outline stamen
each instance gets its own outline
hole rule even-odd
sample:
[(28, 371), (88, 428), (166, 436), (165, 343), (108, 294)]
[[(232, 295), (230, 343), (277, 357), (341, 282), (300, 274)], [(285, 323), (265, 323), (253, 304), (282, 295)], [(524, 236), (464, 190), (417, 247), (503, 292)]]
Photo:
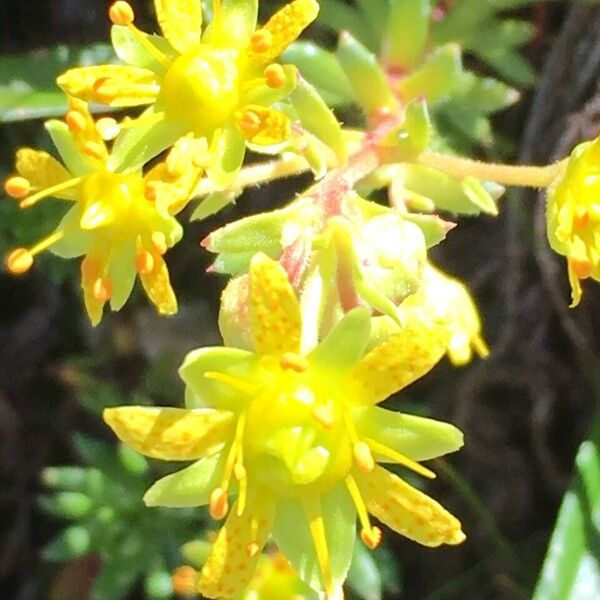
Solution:
[(154, 182), (150, 181), (151, 182), (145, 182), (144, 187), (144, 196), (148, 201), (153, 202), (156, 200), (157, 194), (156, 186)]
[(120, 129), (125, 129), (132, 128), (140, 126), (147, 126), (155, 124), (163, 121), (165, 117), (165, 113), (162, 111), (159, 112), (143, 115), (134, 119), (127, 117), (119, 124)]
[(250, 539), (253, 540), (247, 546), (246, 551), (249, 558), (253, 558), (257, 554), (260, 549), (260, 547), (257, 542), (258, 536), (258, 520), (256, 517), (252, 517), (250, 524)]
[(270, 49), (273, 40), (273, 36), (271, 32), (265, 29), (258, 29), (252, 34), (250, 42), (253, 50), (258, 54), (263, 53)]
[(87, 155), (91, 157), (96, 159), (101, 160), (105, 157), (105, 149), (103, 145), (97, 142), (89, 140), (85, 142), (83, 148), (83, 152)]
[(136, 271), (141, 275), (148, 275), (153, 271), (155, 263), (154, 259), (152, 255), (148, 250), (142, 250), (137, 253), (135, 261)]
[(60, 183), (45, 189), (25, 198), (20, 202), (19, 206), (23, 209), (31, 207), (39, 201), (47, 197), (52, 196), (59, 192), (75, 186), (79, 184), (82, 178), (78, 177), (79, 178), (73, 178)]
[(93, 296), (97, 301), (101, 302), (105, 302), (109, 300), (112, 294), (112, 284), (109, 278), (105, 277), (98, 277), (94, 282), (92, 288), (92, 292)]
[(370, 549), (374, 549), (381, 542), (381, 530), (377, 527), (371, 525), (367, 509), (365, 505), (357, 485), (354, 479), (351, 475), (347, 475), (345, 479), (345, 483), (356, 508), (358, 517), (361, 524), (361, 539)]
[(113, 24), (125, 26), (131, 24), (134, 20), (135, 16), (132, 7), (126, 2), (122, 0), (118, 0), (111, 5), (108, 12), (109, 18)]
[(331, 429), (335, 423), (334, 405), (331, 401), (326, 403), (318, 403), (313, 407), (311, 415), (320, 425), (326, 429)]
[(110, 104), (119, 94), (119, 90), (118, 86), (111, 83), (111, 78), (107, 77), (102, 77), (95, 81), (92, 87), (95, 96), (101, 103)]
[(435, 473), (420, 464), (388, 447), (367, 437), (366, 441), (371, 449), (376, 453), (386, 457), (401, 465), (406, 467), (423, 476), (432, 479), (436, 477)]
[(569, 258), (568, 263), (575, 275), (580, 279), (586, 279), (590, 277), (592, 268), (590, 261), (586, 259), (581, 259)]
[(238, 120), (238, 127), (250, 138), (254, 136), (259, 131), (262, 122), (260, 116), (255, 112), (249, 109), (240, 114)]
[(286, 352), (281, 356), (280, 361), (280, 365), (282, 369), (287, 370), (292, 370), (299, 373), (303, 372), (307, 370), (309, 366), (309, 362), (304, 356), (291, 352)]
[(265, 68), (263, 74), (266, 80), (267, 85), (272, 88), (279, 88), (284, 85), (286, 79), (285, 72), (283, 68), (280, 64), (274, 63)]
[(99, 119), (96, 123), (96, 130), (103, 140), (108, 141), (115, 139), (118, 135), (120, 131), (120, 127), (115, 119), (108, 117), (104, 117)]
[(590, 219), (590, 215), (587, 209), (582, 206), (578, 206), (575, 210), (573, 217), (573, 227), (579, 229), (583, 228), (588, 225)]
[(151, 234), (151, 240), (153, 245), (159, 254), (164, 255), (167, 251), (168, 247), (167, 244), (166, 235), (160, 231), (156, 231)]
[(366, 474), (371, 472), (375, 466), (375, 462), (368, 444), (364, 441), (358, 441), (354, 443), (353, 452), (354, 457), (357, 467), (361, 472)]
[(13, 274), (18, 275), (26, 273), (33, 266), (34, 258), (26, 248), (16, 248), (9, 253), (6, 257), (5, 262), (7, 269)]
[(211, 493), (209, 501), (209, 513), (211, 517), (216, 520), (222, 519), (227, 515), (229, 508), (227, 492), (220, 487), (216, 487)]
[(253, 558), (259, 551), (260, 549), (259, 545), (255, 542), (252, 542), (247, 545), (246, 551), (249, 558)]
[(204, 377), (223, 383), (246, 395), (252, 396), (256, 395), (258, 389), (256, 385), (244, 381), (234, 376), (225, 373), (214, 371), (208, 371), (204, 373)]
[(319, 499), (312, 496), (303, 497), (303, 503), (309, 522), (309, 526), (321, 572), (325, 586), (326, 593), (332, 597), (335, 592), (335, 588), (332, 575), (327, 542), (322, 514)]
[(84, 115), (80, 112), (76, 110), (69, 110), (66, 115), (65, 120), (70, 130), (75, 133), (80, 133), (86, 130), (87, 126), (87, 121)]
[(239, 488), (237, 508), (237, 514), (240, 518), (245, 510), (247, 498), (247, 485), (248, 483), (247, 472), (242, 463), (242, 445), (238, 450), (238, 461), (234, 466), (233, 472), (235, 477), (239, 484)]
[(4, 188), (6, 194), (14, 198), (19, 199), (26, 197), (30, 193), (31, 187), (30, 181), (21, 176), (14, 176), (9, 178), (5, 181)]

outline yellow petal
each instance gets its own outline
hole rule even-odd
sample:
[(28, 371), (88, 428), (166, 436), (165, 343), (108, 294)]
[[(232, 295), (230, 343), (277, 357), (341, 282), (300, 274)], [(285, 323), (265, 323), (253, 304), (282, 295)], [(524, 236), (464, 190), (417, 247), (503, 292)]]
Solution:
[(92, 325), (95, 326), (101, 321), (105, 300), (99, 300), (94, 293), (93, 288), (96, 281), (103, 276), (106, 270), (105, 262), (100, 257), (102, 253), (98, 253), (91, 258), (89, 252), (81, 264), (81, 282), (84, 298), (84, 304)]
[[(319, 5), (316, 0), (294, 0), (275, 13), (267, 23), (254, 34), (251, 46), (250, 62), (256, 64), (263, 64), (271, 61), (280, 55), (318, 15)], [(253, 43), (258, 39), (260, 43)]]
[(247, 141), (254, 144), (264, 146), (268, 146), (281, 143), (291, 138), (291, 126), (290, 119), (283, 113), (273, 109), (255, 105), (248, 105), (236, 115), (236, 125), (242, 132)]
[(85, 101), (93, 101), (117, 107), (134, 106), (153, 103), (156, 99), (160, 89), (155, 75), (152, 71), (138, 67), (122, 65), (99, 65), (68, 70), (57, 78), (57, 85), (68, 94)]
[(237, 515), (237, 501), (233, 506), (225, 524), (220, 530), (209, 557), (202, 569), (198, 583), (198, 591), (204, 596), (210, 598), (224, 597), (229, 598), (240, 594), (252, 579), (258, 559), (271, 531), (275, 515), (274, 502), (269, 498), (264, 496), (257, 499), (247, 506), (241, 517)]
[(153, 267), (151, 271), (144, 274), (140, 274), (140, 278), (143, 286), (149, 298), (156, 306), (160, 314), (175, 314), (177, 311), (177, 300), (171, 286), (168, 269), (166, 264), (161, 255), (157, 252), (153, 252)]
[(350, 376), (350, 385), (354, 392), (357, 404), (376, 404), (395, 392), (405, 387), (428, 372), (443, 356), (447, 348), (449, 336), (448, 329), (443, 325), (414, 318), (403, 330), (369, 352), (355, 367)]
[(202, 28), (202, 4), (200, 0), (154, 0), (155, 9), (158, 22), (164, 35), (175, 49), (183, 53), (200, 43)]
[[(26, 178), (34, 189), (41, 190), (51, 187), (66, 181), (72, 178), (69, 172), (65, 169), (61, 163), (45, 152), (35, 150), (27, 148), (21, 148), (16, 155), (16, 169), (20, 175)], [(68, 189), (56, 194), (58, 197), (70, 199), (75, 198), (73, 189)]]
[(103, 166), (106, 162), (108, 158), (108, 152), (104, 141), (98, 131), (94, 120), (85, 101), (71, 96), (68, 100), (68, 111), (66, 119), (70, 134), (78, 149), (89, 160), (97, 166)]
[(570, 308), (573, 308), (579, 305), (582, 295), (582, 289), (579, 278), (575, 272), (572, 265), (571, 261), (568, 260), (568, 277), (571, 288), (571, 300)]
[(286, 352), (298, 353), (300, 349), (301, 320), (299, 303), (285, 271), (279, 264), (262, 253), (258, 253), (252, 260), (249, 271), (250, 279), (249, 308), (250, 326), (256, 351), (259, 355), (274, 354), (282, 354)]
[(136, 406), (125, 406), (106, 409), (103, 414), (104, 420), (113, 430), (119, 439), (136, 450), (149, 457), (165, 460), (194, 460), (202, 457), (227, 440), (233, 433), (233, 414), (227, 411), (208, 409), (184, 409)]
[(355, 478), (370, 513), (399, 533), (421, 544), (432, 547), (444, 544), (460, 544), (465, 538), (460, 522), (433, 499), (409, 485), (395, 475), (378, 466), (368, 474), (356, 473)]

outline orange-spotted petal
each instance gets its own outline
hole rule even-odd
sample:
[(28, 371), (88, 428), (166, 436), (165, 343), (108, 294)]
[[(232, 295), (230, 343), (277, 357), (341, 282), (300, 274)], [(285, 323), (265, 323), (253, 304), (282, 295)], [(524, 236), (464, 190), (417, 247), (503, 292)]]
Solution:
[(367, 507), (368, 511), (384, 523), (399, 533), (423, 545), (434, 547), (444, 544), (460, 544), (465, 538), (460, 522), (437, 502), (422, 492), (414, 488), (395, 475), (378, 466), (368, 474), (356, 473), (355, 478)]
[(171, 286), (168, 269), (166, 264), (159, 252), (153, 250), (152, 255), (153, 261), (152, 268), (149, 272), (140, 273), (140, 279), (148, 297), (155, 305), (160, 314), (166, 314), (168, 315), (177, 313), (177, 300)]
[(280, 55), (318, 15), (319, 5), (316, 0), (294, 0), (275, 13), (263, 27), (257, 30), (252, 37), (251, 44), (250, 62), (256, 64), (263, 64), (271, 61)]
[[(21, 148), (16, 155), (16, 169), (19, 174), (26, 179), (34, 190), (41, 190), (55, 186), (72, 178), (71, 174), (65, 169), (65, 167), (50, 155), (42, 151), (38, 151), (28, 148)], [(56, 195), (62, 197), (70, 199), (74, 197), (72, 188)]]
[(177, 51), (183, 53), (200, 43), (202, 29), (202, 4), (200, 0), (154, 0), (155, 9), (158, 22), (165, 37)]
[(94, 120), (85, 101), (74, 97), (69, 97), (68, 102), (68, 111), (65, 119), (68, 126), (70, 134), (78, 150), (89, 160), (97, 166), (101, 166), (105, 164), (108, 159), (108, 153), (105, 142), (98, 131)]
[(155, 74), (150, 70), (138, 67), (123, 65), (101, 65), (70, 69), (57, 78), (57, 84), (67, 94), (86, 101), (92, 101), (116, 107), (136, 106), (153, 103), (156, 99), (160, 90)]
[(395, 392), (405, 387), (425, 374), (442, 358), (448, 345), (449, 335), (447, 328), (440, 324), (414, 318), (403, 330), (372, 350), (357, 363), (350, 376), (350, 384), (357, 404), (376, 404)]
[(149, 457), (165, 460), (192, 460), (200, 458), (222, 444), (233, 434), (233, 414), (227, 411), (208, 409), (186, 409), (134, 406), (121, 407), (105, 409), (103, 416), (104, 420), (113, 430), (119, 439), (129, 446)]
[(262, 550), (272, 529), (275, 513), (273, 500), (263, 495), (248, 505), (242, 515), (238, 516), (237, 501), (233, 506), (225, 524), (220, 530), (209, 557), (202, 569), (198, 583), (198, 591), (204, 596), (210, 598), (224, 597), (229, 598), (237, 596), (250, 583)]
[(300, 306), (285, 270), (279, 264), (262, 253), (258, 253), (252, 260), (249, 272), (250, 277), (249, 310), (250, 326), (256, 351), (259, 355), (274, 354), (282, 354), (286, 352), (298, 353), (300, 349), (301, 323)]

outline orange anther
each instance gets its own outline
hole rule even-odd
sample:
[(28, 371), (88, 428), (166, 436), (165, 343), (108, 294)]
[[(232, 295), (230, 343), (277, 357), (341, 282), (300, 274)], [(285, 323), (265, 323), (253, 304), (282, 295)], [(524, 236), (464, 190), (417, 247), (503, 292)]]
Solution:
[(105, 103), (111, 103), (119, 94), (118, 87), (112, 84), (110, 77), (102, 77), (95, 81), (92, 87), (94, 93), (98, 101)]
[(112, 294), (112, 286), (111, 282), (108, 278), (104, 277), (98, 277), (94, 282), (92, 288), (92, 292), (93, 296), (97, 301), (101, 302), (105, 302), (109, 300)]
[(292, 370), (299, 373), (307, 370), (309, 366), (308, 360), (305, 357), (292, 352), (286, 352), (281, 356), (280, 361), (280, 365), (282, 369), (287, 370)]
[(239, 128), (246, 134), (251, 137), (257, 133), (260, 129), (261, 123), (261, 119), (259, 115), (255, 112), (251, 110), (245, 110), (239, 118), (238, 123)]
[(354, 444), (353, 453), (356, 464), (359, 470), (363, 473), (369, 473), (375, 468), (375, 462), (371, 452), (371, 450), (367, 443), (363, 441), (359, 441)]
[(5, 263), (9, 271), (14, 274), (22, 274), (27, 272), (33, 264), (34, 260), (33, 255), (25, 248), (16, 248), (7, 255)]
[(259, 546), (256, 542), (252, 542), (247, 545), (246, 550), (247, 555), (249, 558), (253, 558), (260, 550)]
[(4, 187), (6, 194), (14, 198), (20, 199), (26, 197), (30, 192), (31, 187), (29, 182), (26, 178), (19, 176), (15, 176), (8, 178), (5, 182)]
[(164, 255), (168, 249), (166, 237), (164, 233), (160, 231), (156, 231), (151, 234), (151, 239), (152, 243), (159, 254)]
[(87, 126), (87, 122), (85, 116), (81, 112), (74, 110), (70, 110), (66, 115), (65, 120), (70, 130), (77, 133), (80, 133), (86, 130)]
[(266, 80), (267, 85), (272, 88), (278, 88), (284, 85), (286, 78), (285, 72), (283, 68), (280, 64), (275, 63), (266, 67), (263, 73)]
[(382, 532), (377, 526), (373, 526), (368, 529), (363, 528), (360, 535), (362, 540), (368, 548), (372, 550), (378, 547), (381, 541), (382, 537)]
[(227, 492), (220, 487), (216, 487), (211, 493), (209, 503), (209, 513), (212, 518), (216, 520), (223, 519), (227, 514), (229, 509)]
[(157, 193), (156, 192), (156, 188), (153, 182), (148, 182), (144, 184), (144, 196), (148, 201), (153, 202), (156, 200)]
[(173, 590), (177, 595), (188, 597), (193, 597), (197, 595), (196, 583), (198, 578), (198, 573), (192, 566), (184, 565), (175, 569), (171, 575), (171, 579)]
[(272, 42), (272, 33), (265, 29), (259, 29), (252, 34), (250, 42), (253, 50), (257, 53), (263, 53), (270, 49)]
[(111, 5), (108, 12), (109, 18), (114, 25), (127, 25), (133, 22), (135, 16), (132, 7), (126, 2), (122, 0), (118, 0)]
[(147, 275), (151, 273), (154, 268), (154, 259), (151, 253), (146, 250), (142, 250), (136, 255), (135, 262), (137, 272), (141, 275)]
[(579, 279), (586, 279), (591, 276), (592, 265), (589, 260), (585, 259), (580, 259), (570, 258), (568, 262), (572, 270)]

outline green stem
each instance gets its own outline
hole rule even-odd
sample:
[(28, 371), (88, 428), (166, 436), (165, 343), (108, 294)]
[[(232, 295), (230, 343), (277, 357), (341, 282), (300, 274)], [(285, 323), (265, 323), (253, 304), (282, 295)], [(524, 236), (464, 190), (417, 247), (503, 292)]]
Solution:
[(482, 162), (466, 158), (439, 153), (426, 151), (419, 156), (418, 163), (438, 169), (458, 178), (470, 176), (477, 178), (475, 179), (493, 181), (505, 185), (540, 188), (548, 187), (565, 169), (568, 159), (564, 159), (556, 163), (544, 166), (535, 166), (521, 165), (517, 166), (502, 164)]

